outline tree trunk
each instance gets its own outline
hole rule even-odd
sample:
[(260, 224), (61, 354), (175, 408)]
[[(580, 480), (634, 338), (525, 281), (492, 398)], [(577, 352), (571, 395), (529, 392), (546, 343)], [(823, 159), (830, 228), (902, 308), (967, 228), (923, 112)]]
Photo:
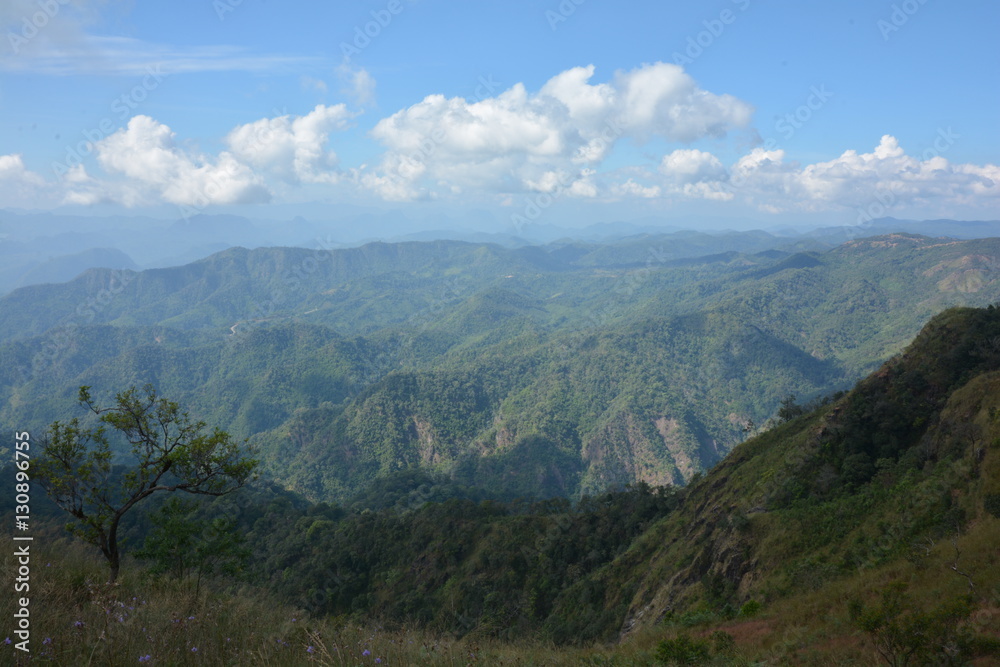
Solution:
[(117, 533), (119, 517), (115, 517), (112, 521), (108, 533), (105, 554), (110, 566), (110, 574), (108, 583), (114, 583), (117, 579), (120, 568), (120, 554), (117, 542)]

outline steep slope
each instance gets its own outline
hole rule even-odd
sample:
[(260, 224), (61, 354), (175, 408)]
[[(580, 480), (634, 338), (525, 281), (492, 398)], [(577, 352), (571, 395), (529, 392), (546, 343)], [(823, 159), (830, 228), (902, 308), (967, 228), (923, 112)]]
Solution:
[[(75, 388), (84, 383), (105, 394), (149, 381), (208, 421), (262, 444), (271, 475), (314, 499), (340, 499), (371, 479), (408, 466), (429, 467), (465, 484), (493, 484), (502, 495), (579, 495), (633, 482), (682, 484), (710, 466), (744, 438), (749, 426), (766, 422), (790, 392), (807, 400), (844, 388), (902, 347), (928, 318), (951, 304), (984, 305), (1000, 298), (1000, 240), (959, 241), (898, 234), (856, 241), (824, 253), (777, 250), (669, 259), (668, 237), (644, 237), (602, 247), (582, 244), (516, 248), (456, 242), (375, 244), (349, 250), (233, 249), (187, 266), (136, 273), (91, 271), (66, 284), (29, 287), (0, 298), (0, 326), (9, 340), (0, 344), (0, 424), (47, 424), (73, 413)], [(694, 245), (727, 241), (693, 236)]]
[[(749, 599), (775, 609), (771, 630), (822, 626), (822, 618), (792, 618), (788, 610), (829, 606), (831, 595), (873, 600), (873, 588), (902, 579), (913, 587), (913, 596), (929, 609), (947, 599), (958, 600), (972, 590), (974, 608), (990, 609), (1000, 589), (996, 535), (1000, 534), (1000, 347), (1000, 308), (950, 310), (932, 320), (903, 354), (893, 359), (836, 402), (742, 444), (706, 476), (688, 488), (681, 508), (638, 539), (623, 557), (565, 592), (552, 613), (578, 619), (569, 630), (592, 629), (594, 617), (617, 609), (623, 634), (657, 626), (666, 619), (687, 625), (705, 623), (740, 629), (740, 621), (728, 621)], [(841, 597), (827, 622), (849, 625), (847, 606)], [(830, 636), (852, 632), (830, 626), (822, 631)], [(997, 633), (1000, 626), (995, 620), (982, 626)]]
[[(365, 498), (376, 498), (376, 510), (358, 511), (321, 504), (305, 512), (278, 508), (252, 523), (262, 568), (277, 593), (317, 613), (342, 614), (480, 638), (537, 636), (563, 644), (599, 640), (703, 647), (719, 654), (713, 664), (879, 664), (874, 644), (900, 664), (970, 664), (975, 656), (1000, 655), (1000, 566), (1000, 345), (1000, 308), (950, 310), (933, 319), (907, 349), (837, 400), (741, 444), (715, 468), (683, 489), (637, 486), (622, 492), (586, 497), (574, 506), (562, 498), (533, 504), (479, 502), (441, 477), (398, 472), (374, 485)], [(412, 393), (414, 379), (400, 379), (396, 389)]]
[(814, 394), (839, 377), (839, 370), (723, 313), (654, 322), (545, 343), (530, 335), (448, 370), (393, 372), (345, 407), (304, 410), (280, 428), (255, 438), (276, 463), (271, 471), (297, 491), (313, 498), (338, 498), (360, 480), (419, 464), (450, 474), (459, 482), (490, 488), (502, 495), (577, 496), (639, 481), (655, 484), (682, 484), (709, 461), (716, 460), (743, 438), (743, 414), (758, 414), (779, 401), (782, 389)]

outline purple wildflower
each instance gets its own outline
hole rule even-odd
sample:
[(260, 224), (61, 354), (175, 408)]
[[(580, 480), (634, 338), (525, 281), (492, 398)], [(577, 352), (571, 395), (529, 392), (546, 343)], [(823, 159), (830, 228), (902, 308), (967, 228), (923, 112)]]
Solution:
[(370, 650), (366, 649), (362, 652), (362, 656), (366, 656), (365, 657), (372, 655), (371, 654)]

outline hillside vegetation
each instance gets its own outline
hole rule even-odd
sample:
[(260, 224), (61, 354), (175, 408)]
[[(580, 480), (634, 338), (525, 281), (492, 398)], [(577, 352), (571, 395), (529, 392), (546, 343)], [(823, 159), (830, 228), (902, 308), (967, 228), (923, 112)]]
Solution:
[[(994, 266), (1000, 265), (1000, 240), (957, 241), (899, 234), (856, 240), (824, 252), (804, 251), (767, 235), (752, 239), (676, 234), (601, 244), (570, 243), (513, 249), (460, 242), (373, 244), (351, 250), (232, 249), (187, 266), (136, 273), (91, 271), (66, 284), (29, 286), (0, 298), (0, 423), (15, 427), (46, 424), (72, 415), (76, 386), (87, 385), (106, 392), (151, 383), (206, 420), (260, 445), (270, 477), (313, 500), (342, 501), (373, 480), (414, 467), (446, 475), (459, 484), (489, 488), (498, 500), (522, 496), (579, 498), (631, 483), (682, 484), (711, 466), (776, 413), (783, 398), (795, 393), (802, 403), (850, 385), (904, 345), (928, 318), (951, 304), (985, 305), (1000, 297)], [(769, 250), (742, 254), (727, 248), (743, 241)], [(693, 258), (699, 248), (722, 251)]]
[[(683, 489), (642, 486), (580, 499), (505, 503), (487, 499), (483, 491), (416, 470), (389, 475), (340, 505), (313, 505), (270, 486), (200, 506), (191, 517), (229, 516), (252, 549), (249, 576), (241, 585), (214, 578), (206, 598), (190, 598), (180, 583), (125, 581), (145, 607), (124, 614), (154, 628), (169, 627), (169, 608), (182, 629), (137, 637), (126, 619), (100, 651), (155, 652), (185, 665), (192, 646), (201, 646), (217, 665), (236, 659), (249, 664), (374, 664), (375, 657), (419, 664), (602, 664), (991, 664), (1000, 651), (1000, 364), (1000, 307), (951, 309), (934, 318), (907, 348), (843, 395), (809, 412), (786, 404), (786, 422), (735, 447), (727, 458)], [(69, 597), (47, 588), (63, 620), (84, 616), (96, 627), (91, 600), (116, 605), (122, 594), (78, 583)], [(53, 628), (60, 656), (76, 655), (94, 642), (93, 630)], [(268, 590), (283, 607), (262, 609), (261, 593)], [(137, 542), (148, 529), (136, 524), (128, 528)], [(224, 636), (239, 636), (239, 647), (229, 649)], [(279, 622), (253, 621), (253, 613)]]
[[(865, 582), (888, 577), (931, 588), (947, 599), (971, 591), (986, 609), (998, 601), (997, 535), (1000, 482), (1000, 308), (950, 310), (931, 321), (911, 345), (839, 399), (742, 444), (710, 472), (681, 492), (636, 487), (624, 493), (585, 498), (575, 505), (553, 501), (528, 507), (460, 499), (424, 504), (433, 480), (410, 481), (411, 496), (386, 488), (373, 496), (403, 498), (390, 508), (353, 515), (334, 508), (294, 520), (283, 516), (263, 532), (278, 531), (285, 560), (266, 565), (292, 591), (317, 593), (322, 611), (340, 614), (360, 611), (402, 623), (418, 622), (439, 630), (472, 630), (500, 636), (520, 636), (535, 626), (555, 642), (610, 640), (670, 619), (724, 620), (735, 617), (751, 601), (768, 609), (792, 597), (809, 599), (831, 589), (862, 591)], [(337, 573), (332, 591), (324, 574)]]

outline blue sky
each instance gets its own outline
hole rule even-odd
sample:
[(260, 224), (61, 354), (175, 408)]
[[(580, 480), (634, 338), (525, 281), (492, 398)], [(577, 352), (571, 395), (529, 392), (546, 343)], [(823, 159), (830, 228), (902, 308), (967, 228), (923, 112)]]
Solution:
[(874, 217), (996, 219), (1000, 194), (996, 28), (1000, 25), (1000, 3), (854, 0), (832, 3), (750, 0), (683, 2), (381, 0), (370, 2), (279, 2), (272, 0), (149, 0), (89, 2), (69, 0), (10, 0), (0, 11), (0, 207), (85, 212), (132, 211), (175, 217), (196, 212), (237, 212), (261, 218), (282, 218), (299, 211), (314, 218), (333, 205), (394, 209), (417, 215), (485, 210), (514, 227), (542, 220), (564, 226), (641, 217), (665, 220), (750, 220), (766, 224), (853, 224)]

